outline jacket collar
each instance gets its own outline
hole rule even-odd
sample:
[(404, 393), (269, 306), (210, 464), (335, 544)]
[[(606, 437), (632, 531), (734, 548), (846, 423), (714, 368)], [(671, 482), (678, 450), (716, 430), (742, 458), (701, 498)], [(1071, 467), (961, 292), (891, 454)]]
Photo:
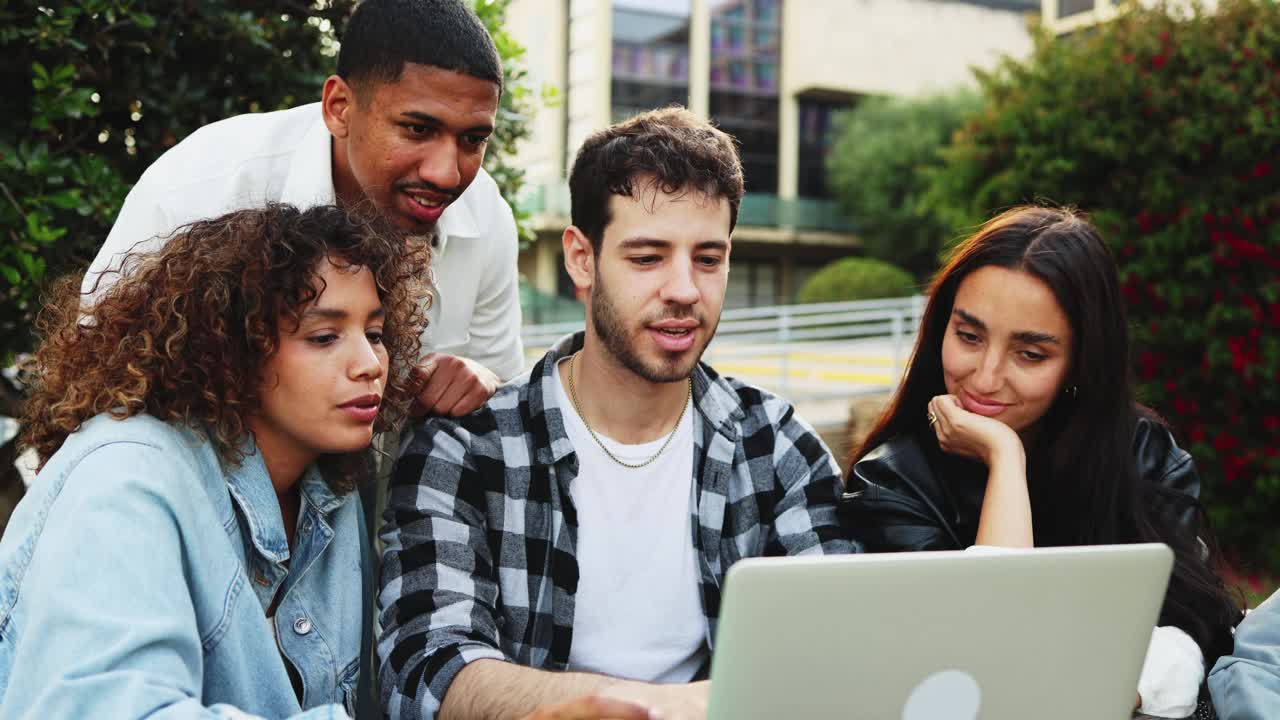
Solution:
[[(250, 541), (255, 550), (269, 562), (280, 563), (289, 559), (290, 551), (278, 500), (262, 456), (251, 438), (242, 446), (243, 461), (226, 471), (226, 480), (232, 500), (245, 520)], [(344, 503), (347, 496), (337, 496), (332, 492), (316, 465), (312, 463), (305, 471), (300, 481), (300, 492), (309, 504), (323, 515), (327, 515)]]
[[(573, 447), (567, 436), (563, 421), (562, 410), (557, 404), (553, 374), (559, 361), (582, 349), (586, 332), (578, 331), (559, 340), (539, 361), (527, 376), (526, 387), (519, 393), (526, 410), (522, 413), (526, 432), (533, 434), (535, 456), (538, 462), (547, 465), (558, 463), (573, 452)], [(735, 443), (739, 437), (739, 425), (746, 416), (733, 388), (708, 365), (699, 361), (693, 372), (693, 405), (707, 426)]]

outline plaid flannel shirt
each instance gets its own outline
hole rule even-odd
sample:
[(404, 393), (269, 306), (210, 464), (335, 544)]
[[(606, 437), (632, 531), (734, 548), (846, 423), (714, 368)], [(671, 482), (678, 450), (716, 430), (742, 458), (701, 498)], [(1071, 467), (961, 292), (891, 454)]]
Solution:
[[(547, 670), (565, 670), (569, 659), (579, 570), (575, 556), (577, 520), (569, 490), (579, 468), (555, 399), (552, 376), (557, 361), (582, 347), (582, 332), (560, 341), (527, 376), (501, 387), (483, 408), (462, 419), (430, 418), (414, 427), (393, 474), (382, 537), (385, 542), (379, 597), (383, 633), (378, 644), (383, 710), (393, 719), (433, 718), (455, 676), (468, 662), (487, 657)], [(737, 381), (720, 378), (710, 367), (700, 363), (694, 374), (694, 494), (693, 541), (699, 560), (701, 599), (707, 622), (706, 641), (711, 647), (725, 574), (732, 562), (751, 556), (849, 552), (854, 549), (837, 524), (836, 503), (841, 487), (840, 472), (823, 442), (783, 399)]]

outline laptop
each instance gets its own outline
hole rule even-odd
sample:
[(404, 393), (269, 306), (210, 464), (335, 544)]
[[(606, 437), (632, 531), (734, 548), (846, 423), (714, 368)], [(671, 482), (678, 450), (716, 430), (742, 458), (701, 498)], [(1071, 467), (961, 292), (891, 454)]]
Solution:
[(1123, 720), (1132, 716), (1139, 675), (1172, 569), (1172, 552), (1162, 543), (1004, 551), (995, 553), (925, 552), (838, 556), (746, 559), (732, 566), (726, 578), (711, 673), (708, 720), (835, 718), (854, 720)]

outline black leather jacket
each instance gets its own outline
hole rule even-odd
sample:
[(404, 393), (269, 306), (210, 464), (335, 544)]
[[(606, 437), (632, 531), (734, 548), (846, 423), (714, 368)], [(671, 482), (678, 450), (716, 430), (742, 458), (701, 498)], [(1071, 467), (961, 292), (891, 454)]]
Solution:
[[(852, 539), (861, 542), (867, 552), (879, 552), (965, 549), (974, 543), (986, 486), (987, 470), (982, 464), (943, 454), (931, 437), (926, 444), (911, 436), (899, 436), (870, 452), (855, 464), (849, 475), (840, 508), (842, 523)], [(1141, 479), (1180, 493), (1188, 500), (1175, 509), (1179, 531), (1197, 534), (1200, 482), (1191, 455), (1177, 446), (1166, 426), (1143, 416), (1138, 421), (1132, 446)]]

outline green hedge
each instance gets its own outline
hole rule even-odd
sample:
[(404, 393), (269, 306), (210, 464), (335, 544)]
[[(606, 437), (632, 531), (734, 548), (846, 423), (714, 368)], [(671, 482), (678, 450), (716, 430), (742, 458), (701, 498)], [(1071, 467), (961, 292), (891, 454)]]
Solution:
[(917, 292), (916, 282), (908, 272), (886, 262), (869, 258), (849, 257), (834, 262), (824, 267), (808, 279), (798, 293), (798, 302), (803, 303), (834, 302), (909, 296)]
[(1241, 558), (1280, 570), (1280, 290), (1280, 94), (1280, 6), (1266, 0), (1223, 0), (1215, 13), (1189, 15), (1165, 9), (1134, 10), (1092, 32), (1066, 38), (1039, 37), (1032, 57), (1025, 63), (1008, 62), (981, 80), (987, 108), (963, 127), (947, 154), (948, 164), (933, 176), (930, 199), (959, 227), (976, 223), (1005, 206), (1041, 198), (1089, 210), (1117, 254), (1134, 334), (1134, 363), (1142, 400), (1164, 414), (1197, 461), (1204, 483), (1203, 497), (1220, 538)]
[(949, 94), (912, 98), (869, 98), (837, 117), (837, 137), (828, 159), (828, 179), (844, 214), (857, 220), (857, 231), (867, 255), (900, 266), (924, 281), (938, 269), (940, 249), (953, 237), (955, 231), (944, 222), (921, 200), (928, 186), (927, 170), (942, 165), (941, 149), (945, 147), (965, 117), (981, 109), (980, 99), (974, 91), (964, 90)]

